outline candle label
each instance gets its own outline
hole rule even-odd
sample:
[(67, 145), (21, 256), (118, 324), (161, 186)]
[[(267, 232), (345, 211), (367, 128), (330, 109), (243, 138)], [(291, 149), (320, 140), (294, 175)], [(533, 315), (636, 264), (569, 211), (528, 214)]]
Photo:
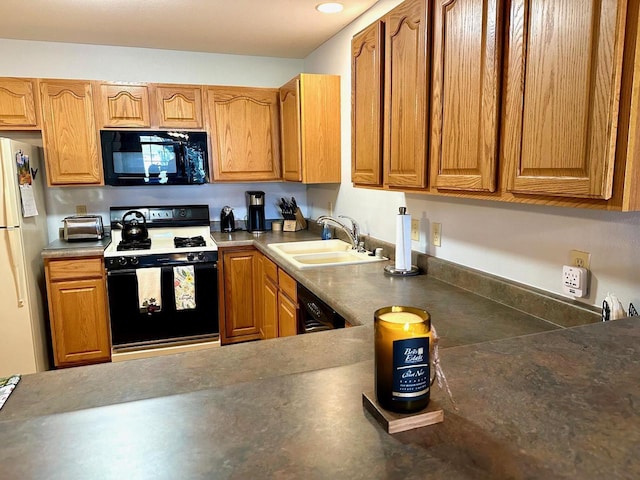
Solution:
[(397, 340), (393, 342), (393, 375), (392, 396), (394, 400), (405, 401), (414, 401), (429, 393), (430, 385), (429, 342), (429, 337), (420, 337), (401, 340)]

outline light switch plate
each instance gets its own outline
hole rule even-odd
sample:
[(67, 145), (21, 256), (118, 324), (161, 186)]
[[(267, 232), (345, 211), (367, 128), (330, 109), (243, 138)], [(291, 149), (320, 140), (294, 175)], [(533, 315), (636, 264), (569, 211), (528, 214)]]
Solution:
[(442, 232), (441, 227), (441, 223), (433, 223), (432, 226), (432, 242), (433, 246), (440, 247), (441, 245), (441, 234)]
[(415, 241), (419, 241), (420, 239), (420, 229), (419, 227), (420, 223), (419, 219), (412, 219), (411, 222), (411, 240)]

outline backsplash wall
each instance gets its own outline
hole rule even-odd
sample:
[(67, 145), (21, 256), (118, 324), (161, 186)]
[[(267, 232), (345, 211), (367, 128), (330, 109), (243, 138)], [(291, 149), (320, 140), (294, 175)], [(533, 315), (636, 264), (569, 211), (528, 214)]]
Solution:
[(109, 207), (114, 206), (148, 206), (175, 204), (207, 204), (210, 209), (210, 219), (218, 222), (221, 208), (229, 204), (234, 210), (235, 220), (244, 220), (247, 214), (247, 204), (245, 192), (249, 190), (260, 190), (265, 192), (265, 217), (269, 219), (282, 218), (276, 204), (280, 198), (294, 196), (303, 214), (307, 217), (306, 186), (294, 183), (274, 182), (275, 183), (216, 184), (173, 186), (106, 187), (47, 188), (46, 195), (49, 234), (50, 240), (57, 238), (62, 219), (67, 216), (75, 214), (76, 205), (86, 205), (88, 214), (101, 214), (106, 226), (109, 221)]

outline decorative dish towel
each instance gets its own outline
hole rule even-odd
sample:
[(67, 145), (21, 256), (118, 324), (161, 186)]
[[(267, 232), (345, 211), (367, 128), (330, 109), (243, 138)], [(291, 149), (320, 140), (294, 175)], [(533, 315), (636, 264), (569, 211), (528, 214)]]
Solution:
[(9, 396), (13, 391), (20, 380), (21, 375), (15, 375), (8, 377), (0, 378), (0, 409), (2, 408)]
[(140, 312), (151, 314), (161, 311), (161, 268), (140, 268), (136, 270), (138, 286), (138, 297)]
[(187, 310), (196, 308), (195, 291), (195, 287), (194, 266), (173, 266), (175, 302), (176, 310)]

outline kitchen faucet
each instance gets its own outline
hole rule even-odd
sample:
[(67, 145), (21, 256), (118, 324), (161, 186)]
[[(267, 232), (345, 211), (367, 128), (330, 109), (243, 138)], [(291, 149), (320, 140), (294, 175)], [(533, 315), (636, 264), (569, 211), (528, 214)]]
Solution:
[(346, 233), (352, 245), (352, 249), (360, 249), (359, 243), (360, 231), (359, 226), (355, 219), (345, 215), (339, 215), (340, 218), (345, 218), (351, 222), (351, 227), (346, 225), (334, 217), (328, 216), (322, 216), (318, 217), (317, 222), (318, 224), (322, 224), (325, 222), (341, 229)]

